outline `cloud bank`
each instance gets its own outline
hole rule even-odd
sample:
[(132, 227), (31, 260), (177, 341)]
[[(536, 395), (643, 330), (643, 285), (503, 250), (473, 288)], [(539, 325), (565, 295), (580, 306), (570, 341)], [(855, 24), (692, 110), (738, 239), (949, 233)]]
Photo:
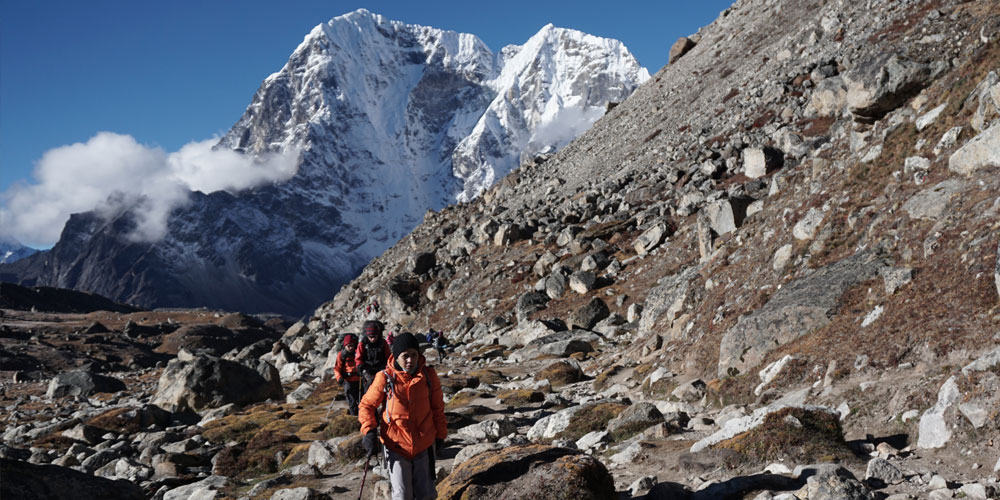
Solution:
[(168, 153), (160, 148), (140, 144), (131, 136), (101, 131), (85, 143), (78, 143), (48, 150), (35, 166), (35, 184), (15, 184), (0, 196), (0, 233), (32, 246), (51, 246), (58, 240), (63, 227), (70, 214), (93, 210), (106, 217), (116, 215), (124, 209), (134, 210), (137, 227), (129, 237), (137, 241), (157, 241), (167, 233), (167, 218), (172, 210), (186, 203), (192, 191), (212, 192), (222, 190), (234, 192), (268, 183), (288, 180), (297, 170), (298, 150), (252, 157), (223, 148), (212, 150), (218, 139), (189, 143), (176, 152)]

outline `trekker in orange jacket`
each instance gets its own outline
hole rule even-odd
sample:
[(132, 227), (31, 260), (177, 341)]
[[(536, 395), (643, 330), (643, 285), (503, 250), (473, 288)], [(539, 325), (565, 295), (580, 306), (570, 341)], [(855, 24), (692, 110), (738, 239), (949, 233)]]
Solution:
[[(364, 446), (370, 455), (375, 454), (379, 436), (386, 449), (387, 461), (393, 500), (434, 498), (436, 494), (433, 469), (435, 448), (442, 449), (447, 433), (443, 396), (439, 378), (420, 353), (417, 339), (410, 333), (403, 333), (396, 336), (392, 345), (392, 353), (385, 370), (378, 372), (371, 386), (363, 396), (359, 408), (359, 418)], [(379, 407), (385, 403), (385, 409), (379, 414)]]
[(355, 362), (355, 353), (358, 343), (357, 336), (351, 333), (347, 333), (343, 339), (343, 345), (344, 349), (338, 352), (336, 358), (333, 371), (335, 379), (342, 385), (343, 391), (349, 407), (348, 412), (349, 415), (357, 415), (360, 396), (360, 375)]

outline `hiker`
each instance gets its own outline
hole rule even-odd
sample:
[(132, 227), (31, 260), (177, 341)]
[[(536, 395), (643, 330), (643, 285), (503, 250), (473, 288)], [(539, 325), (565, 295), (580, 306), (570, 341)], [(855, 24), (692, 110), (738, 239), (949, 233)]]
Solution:
[(418, 339), (412, 333), (399, 333), (392, 344), (388, 366), (376, 375), (374, 382), (362, 398), (359, 409), (363, 445), (370, 456), (376, 454), (379, 439), (383, 445), (393, 500), (404, 500), (435, 498), (435, 451), (442, 449), (447, 433), (443, 396), (439, 378), (420, 353)]
[(355, 356), (356, 365), (361, 373), (362, 382), (361, 389), (362, 395), (366, 392), (376, 374), (385, 368), (390, 354), (389, 345), (383, 337), (384, 325), (375, 319), (364, 322), (363, 329), (363, 337), (359, 343)]
[(351, 333), (347, 333), (342, 340), (343, 348), (337, 354), (333, 371), (335, 379), (341, 384), (348, 404), (348, 415), (358, 415), (358, 405), (360, 397), (360, 380), (361, 380), (355, 359), (355, 355), (358, 343), (357, 336)]
[(432, 342), (432, 346), (437, 352), (439, 357), (438, 362), (444, 361), (446, 354), (446, 341), (443, 335), (443, 331), (438, 331), (434, 334)]

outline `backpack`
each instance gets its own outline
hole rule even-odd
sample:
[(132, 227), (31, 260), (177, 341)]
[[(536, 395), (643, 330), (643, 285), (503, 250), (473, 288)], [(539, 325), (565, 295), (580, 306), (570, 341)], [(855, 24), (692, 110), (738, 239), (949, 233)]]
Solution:
[(386, 364), (387, 360), (384, 354), (383, 344), (386, 343), (384, 339), (380, 338), (374, 343), (369, 342), (365, 336), (360, 340), (358, 348), (361, 349), (361, 343), (364, 343), (364, 352), (362, 358), (362, 365), (365, 367), (375, 367), (376, 371), (383, 368)]

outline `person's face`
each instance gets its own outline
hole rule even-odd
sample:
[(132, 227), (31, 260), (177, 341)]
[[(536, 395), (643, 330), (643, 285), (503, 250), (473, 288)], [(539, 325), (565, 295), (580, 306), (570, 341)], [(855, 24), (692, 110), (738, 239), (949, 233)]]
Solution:
[(370, 333), (366, 334), (366, 336), (369, 341), (370, 342), (374, 342), (377, 340), (378, 336), (377, 334), (373, 333)]
[(353, 342), (346, 345), (346, 349), (351, 352), (355, 351), (356, 347), (357, 347), (357, 343)]
[(411, 348), (403, 352), (398, 357), (398, 362), (401, 368), (405, 371), (411, 373), (416, 369), (419, 357), (419, 353), (417, 349)]

